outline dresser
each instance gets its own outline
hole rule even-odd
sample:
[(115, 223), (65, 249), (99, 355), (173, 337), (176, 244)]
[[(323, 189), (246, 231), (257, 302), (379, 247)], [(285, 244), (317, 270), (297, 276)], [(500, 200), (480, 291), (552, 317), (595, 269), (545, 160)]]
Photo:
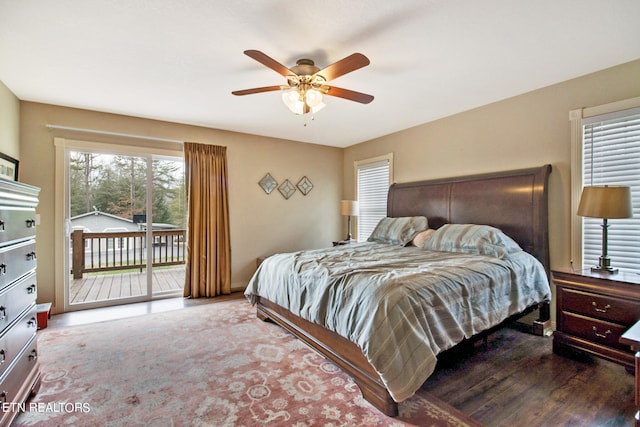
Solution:
[(36, 335), (37, 327), (36, 240), (36, 217), (35, 210), (38, 202), (39, 188), (0, 179), (0, 395), (2, 407), (0, 426), (9, 425), (31, 393), (36, 392), (40, 384), (40, 375)]
[(572, 355), (578, 352), (591, 354), (623, 365), (632, 372), (634, 368), (634, 354), (629, 345), (620, 343), (620, 336), (640, 319), (640, 275), (620, 272), (616, 274), (594, 273), (587, 269), (578, 271), (560, 270), (553, 270), (553, 282), (556, 287), (556, 329), (553, 340), (553, 349), (556, 354)]

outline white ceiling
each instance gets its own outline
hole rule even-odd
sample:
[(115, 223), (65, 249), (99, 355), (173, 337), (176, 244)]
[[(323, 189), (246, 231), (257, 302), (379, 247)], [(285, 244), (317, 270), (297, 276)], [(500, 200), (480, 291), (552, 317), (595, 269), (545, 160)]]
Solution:
[[(19, 99), (189, 124), (333, 146), (344, 147), (619, 64), (640, 58), (640, 1), (636, 0), (396, 0), (325, 0), (314, 2), (277, 0), (0, 0), (0, 79)], [(310, 57), (321, 68), (357, 51), (369, 57), (371, 65), (333, 80), (334, 85), (376, 96), (373, 102), (367, 105), (327, 96), (327, 107), (307, 122), (287, 110), (276, 91), (239, 97), (231, 95), (232, 90), (283, 84), (285, 78), (243, 54), (244, 49), (258, 49), (290, 68), (299, 58)]]

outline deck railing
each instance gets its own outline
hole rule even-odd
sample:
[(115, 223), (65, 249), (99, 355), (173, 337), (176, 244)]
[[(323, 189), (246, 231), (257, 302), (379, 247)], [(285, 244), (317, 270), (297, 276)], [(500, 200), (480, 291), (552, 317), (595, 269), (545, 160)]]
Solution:
[[(72, 259), (72, 272), (74, 280), (82, 278), (84, 273), (93, 272), (135, 269), (142, 269), (146, 267), (147, 261), (146, 231), (110, 232), (85, 232), (81, 230), (74, 230), (71, 235)], [(186, 264), (185, 250), (186, 230), (182, 229), (175, 229), (171, 230), (153, 230), (153, 267)]]

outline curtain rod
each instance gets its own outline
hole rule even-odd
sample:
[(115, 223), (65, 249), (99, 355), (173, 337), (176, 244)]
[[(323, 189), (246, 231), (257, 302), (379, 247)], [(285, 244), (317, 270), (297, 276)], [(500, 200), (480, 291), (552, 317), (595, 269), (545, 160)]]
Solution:
[(122, 133), (90, 129), (64, 126), (51, 124), (47, 124), (46, 127), (51, 130), (61, 130), (85, 133), (99, 135), (103, 135), (121, 137), (149, 140), (157, 141), (183, 144), (185, 141), (141, 135)]

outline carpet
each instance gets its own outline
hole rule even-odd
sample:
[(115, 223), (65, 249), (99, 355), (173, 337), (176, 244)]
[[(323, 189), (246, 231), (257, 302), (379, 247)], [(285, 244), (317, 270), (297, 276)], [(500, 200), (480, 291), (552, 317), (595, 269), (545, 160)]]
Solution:
[(172, 311), (85, 325), (43, 329), (37, 333), (42, 375), (42, 387), (14, 422), (13, 426), (275, 426), (476, 426), (480, 425), (423, 390), (400, 405), (400, 415), (395, 418), (386, 417), (363, 399), (360, 391), (351, 378), (275, 324), (258, 320), (254, 308), (245, 299), (229, 299)]

